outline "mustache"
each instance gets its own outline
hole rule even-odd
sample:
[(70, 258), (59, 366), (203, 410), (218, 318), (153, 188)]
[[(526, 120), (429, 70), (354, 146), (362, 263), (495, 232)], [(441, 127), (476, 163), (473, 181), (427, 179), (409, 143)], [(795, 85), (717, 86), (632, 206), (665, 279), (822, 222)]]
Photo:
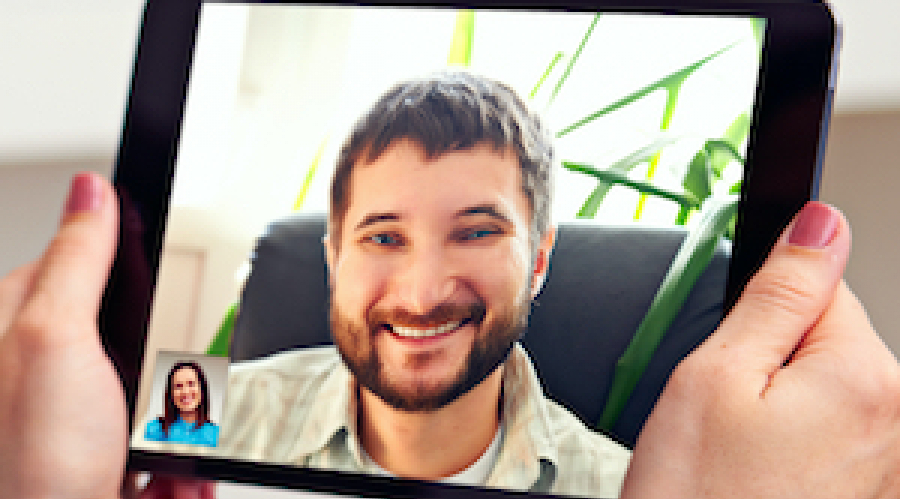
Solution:
[(486, 314), (486, 305), (477, 302), (470, 304), (440, 304), (424, 315), (415, 314), (403, 309), (373, 309), (369, 315), (368, 321), (371, 331), (384, 324), (397, 325), (405, 327), (432, 327), (450, 322), (469, 320), (476, 325), (482, 322)]

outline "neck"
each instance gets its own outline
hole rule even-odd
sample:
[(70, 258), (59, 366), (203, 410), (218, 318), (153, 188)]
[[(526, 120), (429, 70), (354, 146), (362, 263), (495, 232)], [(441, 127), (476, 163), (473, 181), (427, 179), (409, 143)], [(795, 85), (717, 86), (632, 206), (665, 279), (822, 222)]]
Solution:
[(499, 423), (499, 408), (503, 365), (467, 393), (446, 406), (434, 411), (424, 412), (405, 412), (386, 405), (382, 400), (365, 388), (360, 388), (359, 407), (359, 430), (361, 443), (367, 454), (380, 466), (391, 473), (400, 477), (427, 480), (436, 480), (457, 474), (476, 462), (487, 449), (495, 436)]
[(192, 411), (190, 412), (181, 412), (180, 415), (181, 419), (187, 423), (194, 423), (198, 420), (198, 416), (196, 411)]

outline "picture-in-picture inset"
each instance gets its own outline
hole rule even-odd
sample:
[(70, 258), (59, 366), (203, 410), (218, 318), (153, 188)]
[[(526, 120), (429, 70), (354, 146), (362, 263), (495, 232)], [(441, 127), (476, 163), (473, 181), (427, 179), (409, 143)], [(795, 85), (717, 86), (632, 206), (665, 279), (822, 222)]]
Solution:
[(134, 432), (135, 445), (156, 447), (153, 443), (211, 447), (218, 446), (223, 398), (227, 381), (229, 359), (182, 352), (160, 351), (157, 356), (153, 379), (153, 390), (150, 403), (140, 427)]

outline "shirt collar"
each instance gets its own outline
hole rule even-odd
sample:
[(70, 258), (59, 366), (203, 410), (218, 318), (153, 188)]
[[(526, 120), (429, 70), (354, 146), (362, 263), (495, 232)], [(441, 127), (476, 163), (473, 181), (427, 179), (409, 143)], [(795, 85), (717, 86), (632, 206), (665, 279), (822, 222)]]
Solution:
[[(518, 489), (521, 483), (533, 484), (544, 480), (548, 473), (555, 473), (557, 453), (552, 441), (547, 407), (538, 378), (525, 350), (520, 344), (515, 343), (504, 365), (503, 385), (502, 423), (505, 428), (501, 450), (486, 485), (496, 487)], [(357, 386), (351, 374), (339, 357), (335, 366), (323, 382), (301, 431), (295, 449), (295, 457), (310, 455), (321, 451), (335, 438), (345, 431), (348, 449), (361, 470), (365, 467), (359, 443), (356, 420), (357, 408)]]
[[(357, 409), (356, 384), (351, 374), (339, 356), (335, 365), (322, 383), (306, 419), (302, 426), (297, 444), (294, 450), (296, 456), (306, 456), (319, 452), (342, 432), (347, 432), (349, 437), (347, 441), (354, 458), (361, 467), (363, 461), (357, 443), (356, 419)], [(298, 397), (298, 403), (309, 403), (301, 400), (306, 397)]]
[(554, 473), (558, 457), (556, 448), (553, 444), (550, 422), (542, 389), (535, 371), (525, 350), (520, 344), (516, 343), (504, 365), (502, 419), (507, 431), (501, 452), (493, 471), (486, 484), (488, 486), (512, 489), (520, 489), (522, 483), (534, 484), (545, 479), (548, 473)]

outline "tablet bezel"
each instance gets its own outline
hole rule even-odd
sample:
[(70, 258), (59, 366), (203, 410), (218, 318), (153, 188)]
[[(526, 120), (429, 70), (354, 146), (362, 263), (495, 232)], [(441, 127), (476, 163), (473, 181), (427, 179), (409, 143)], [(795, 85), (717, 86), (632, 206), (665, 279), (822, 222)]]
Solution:
[[(808, 200), (816, 198), (824, 139), (833, 92), (834, 72), (833, 56), (838, 30), (826, 5), (811, 2), (655, 1), (612, 1), (608, 0), (551, 2), (544, 0), (481, 0), (465, 4), (471, 7), (659, 12), (713, 15), (740, 14), (767, 18), (766, 39), (748, 152), (734, 248), (725, 296), (726, 310), (732, 306), (749, 277), (757, 270), (769, 249), (794, 213)], [(122, 210), (119, 250), (101, 312), (101, 335), (122, 376), (132, 417), (135, 407), (138, 379), (166, 220), (198, 20), (201, 0), (149, 0), (145, 12), (114, 181)], [(511, 492), (479, 489), (234, 461), (225, 459), (176, 456), (137, 450), (129, 450), (129, 469), (208, 477), (374, 497), (470, 497), (474, 490), (486, 496)], [(366, 5), (397, 5), (403, 2), (378, 0)], [(428, 6), (460, 6), (452, 2), (438, 1)], [(213, 3), (270, 3), (274, 2), (219, 2)]]

